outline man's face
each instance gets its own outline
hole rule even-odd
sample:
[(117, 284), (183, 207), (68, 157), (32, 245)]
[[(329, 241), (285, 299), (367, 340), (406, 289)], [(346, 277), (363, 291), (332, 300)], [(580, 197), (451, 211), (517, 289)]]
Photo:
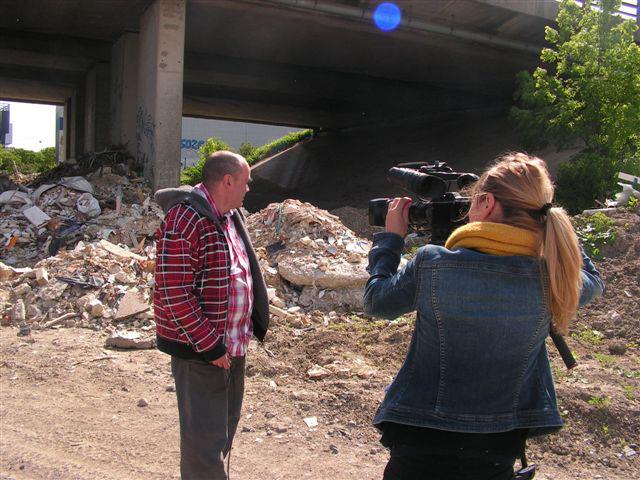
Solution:
[(241, 207), (245, 196), (249, 189), (248, 185), (251, 180), (250, 173), (250, 169), (246, 161), (241, 161), (241, 171), (234, 175), (231, 175), (229, 189), (230, 209), (236, 209)]

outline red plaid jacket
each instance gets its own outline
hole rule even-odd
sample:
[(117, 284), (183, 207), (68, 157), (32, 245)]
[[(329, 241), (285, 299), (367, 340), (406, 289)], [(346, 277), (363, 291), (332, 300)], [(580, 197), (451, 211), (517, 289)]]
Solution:
[(190, 205), (178, 204), (170, 209), (157, 233), (154, 308), (157, 335), (163, 339), (184, 344), (196, 353), (202, 353), (207, 362), (220, 357), (225, 351), (223, 339), (226, 324), (229, 280), (229, 258), (228, 247), (224, 236), (210, 219), (203, 217)]
[[(156, 199), (166, 212), (165, 218), (157, 232), (154, 307), (158, 348), (163, 352), (183, 358), (196, 358), (209, 362), (222, 356), (226, 350), (224, 343), (228, 310), (230, 255), (220, 221), (204, 198), (194, 194), (188, 188), (159, 190), (156, 194)], [(268, 304), (266, 289), (257, 260), (239, 213), (235, 212), (231, 219), (245, 244), (250, 263), (254, 287), (254, 307), (251, 314), (253, 332), (259, 340), (263, 340), (269, 323)]]

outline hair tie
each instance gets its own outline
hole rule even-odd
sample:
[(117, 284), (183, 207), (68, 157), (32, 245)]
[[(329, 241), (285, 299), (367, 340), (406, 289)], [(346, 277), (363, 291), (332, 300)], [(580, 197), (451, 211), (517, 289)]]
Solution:
[(547, 215), (549, 210), (552, 208), (552, 204), (550, 203), (545, 203), (539, 210), (540, 215)]

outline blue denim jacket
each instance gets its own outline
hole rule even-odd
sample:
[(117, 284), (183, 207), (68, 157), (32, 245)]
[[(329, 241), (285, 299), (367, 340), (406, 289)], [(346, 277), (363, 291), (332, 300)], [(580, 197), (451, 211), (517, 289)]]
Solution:
[[(467, 249), (451, 250), (439, 246), (429, 245), (420, 249), (415, 258), (397, 272), (404, 240), (399, 236), (391, 233), (376, 234), (369, 256), (369, 277), (364, 296), (365, 310), (370, 315), (392, 319), (417, 309), (416, 323), (406, 358), (374, 418), (375, 426), (388, 422), (453, 431), (475, 433), (492, 433), (527, 427), (530, 436), (552, 432), (562, 427), (545, 342), (550, 326), (550, 314), (547, 304), (548, 286), (542, 273), (544, 266), (540, 260), (523, 256), (494, 256)], [(583, 286), (580, 302), (581, 306), (602, 293), (604, 287), (599, 274), (589, 259), (584, 255)]]

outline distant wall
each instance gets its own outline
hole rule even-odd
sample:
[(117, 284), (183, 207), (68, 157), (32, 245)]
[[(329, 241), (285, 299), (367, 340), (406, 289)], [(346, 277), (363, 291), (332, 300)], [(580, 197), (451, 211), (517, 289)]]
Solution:
[(198, 159), (198, 150), (209, 137), (218, 137), (228, 144), (237, 151), (241, 143), (247, 142), (255, 146), (260, 146), (283, 136), (290, 132), (300, 130), (295, 128), (279, 126), (227, 121), (189, 117), (183, 117), (182, 122), (181, 153), (181, 159), (183, 167), (196, 163)]

